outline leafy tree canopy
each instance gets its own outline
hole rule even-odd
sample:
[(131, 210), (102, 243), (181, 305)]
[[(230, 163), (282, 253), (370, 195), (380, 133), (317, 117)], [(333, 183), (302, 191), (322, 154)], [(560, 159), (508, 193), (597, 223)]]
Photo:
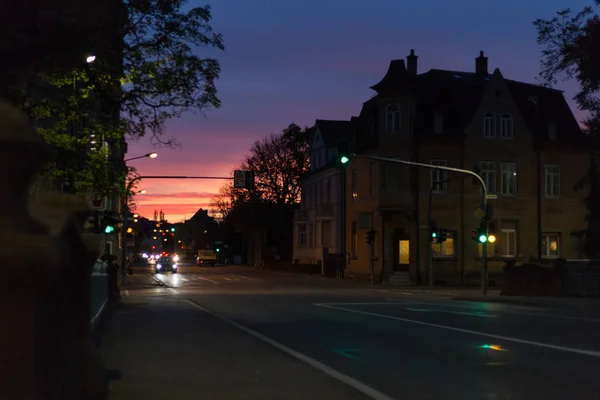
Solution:
[[(46, 170), (46, 176), (57, 182), (70, 181), (76, 192), (87, 192), (91, 189), (105, 193), (123, 190), (127, 169), (111, 156), (124, 144), (126, 139), (135, 140), (148, 135), (155, 144), (172, 145), (174, 141), (163, 137), (164, 122), (188, 112), (220, 107), (215, 84), (221, 70), (216, 59), (199, 55), (202, 48), (224, 49), (222, 36), (212, 31), (210, 6), (185, 8), (187, 0), (111, 0), (99, 2), (91, 0), (17, 3), (10, 0), (8, 7), (14, 18), (9, 27), (18, 33), (19, 53), (30, 55), (8, 67), (2, 66), (5, 85), (0, 93), (28, 113), (37, 124), (41, 135), (52, 148), (54, 157)], [(14, 46), (0, 45), (0, 55), (12, 56)], [(96, 56), (92, 64), (85, 60), (90, 54)], [(62, 40), (72, 47), (55, 44)], [(45, 27), (41, 32), (36, 26)]]
[[(556, 83), (559, 77), (577, 81), (579, 90), (575, 97), (578, 107), (588, 113), (585, 123), (586, 132), (594, 145), (590, 157), (590, 165), (586, 174), (575, 186), (576, 190), (588, 189), (584, 202), (587, 208), (584, 253), (589, 257), (600, 257), (600, 175), (598, 157), (600, 138), (600, 19), (591, 7), (587, 7), (575, 14), (569, 9), (559, 11), (555, 17), (549, 20), (538, 19), (534, 23), (538, 33), (537, 43), (543, 46), (541, 63), (542, 69), (540, 74), (545, 83), (551, 85)], [(600, 7), (600, 0), (595, 0), (596, 5)]]

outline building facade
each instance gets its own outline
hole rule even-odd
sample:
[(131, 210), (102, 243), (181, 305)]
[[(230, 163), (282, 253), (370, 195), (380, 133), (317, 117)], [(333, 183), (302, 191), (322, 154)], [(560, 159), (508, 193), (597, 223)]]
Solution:
[[(372, 88), (377, 94), (364, 104), (360, 117), (363, 125), (356, 125), (353, 136), (355, 153), (404, 159), (426, 164), (471, 170), (478, 173), (495, 199), (491, 200), (492, 225), (498, 241), (488, 246), (489, 273), (491, 281), (509, 258), (519, 262), (540, 257), (544, 259), (581, 257), (581, 233), (584, 227), (584, 192), (576, 192), (572, 186), (584, 176), (589, 163), (589, 150), (586, 140), (561, 91), (503, 78), (499, 69), (488, 73), (488, 59), (482, 53), (476, 58), (473, 73), (432, 69), (420, 75), (417, 70), (417, 57), (413, 50), (406, 60), (393, 60), (385, 77)], [(480, 279), (482, 248), (472, 238), (472, 230), (479, 226), (478, 211), (481, 207), (481, 188), (471, 177), (452, 172), (373, 161), (361, 157), (352, 159), (346, 171), (346, 247), (348, 255), (347, 273), (368, 274), (371, 250), (366, 241), (367, 231), (375, 229), (374, 262), (376, 272), (388, 277), (393, 274), (415, 283), (425, 284), (432, 269), (435, 282), (474, 283)], [(431, 218), (450, 234), (443, 244), (432, 243), (429, 228)]]
[(336, 165), (337, 155), (337, 146), (339, 139), (351, 139), (355, 128), (352, 121), (315, 120), (315, 132), (311, 147), (311, 163), (310, 170), (301, 181), (301, 191), (302, 195), (300, 208), (294, 211), (294, 239), (293, 262), (298, 263), (317, 264), (322, 263), (324, 251), (331, 254), (343, 254), (343, 238), (342, 179), (341, 169)]

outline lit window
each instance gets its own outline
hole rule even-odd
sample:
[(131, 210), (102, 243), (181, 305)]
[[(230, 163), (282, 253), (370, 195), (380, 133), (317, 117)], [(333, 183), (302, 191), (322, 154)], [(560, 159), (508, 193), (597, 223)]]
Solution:
[(431, 246), (432, 256), (435, 257), (455, 257), (455, 244), (454, 240), (455, 234), (454, 232), (448, 232), (449, 236), (444, 242), (440, 244), (441, 243), (432, 242)]
[(559, 234), (542, 234), (542, 256), (551, 258), (554, 257), (558, 257), (560, 252), (559, 239)]

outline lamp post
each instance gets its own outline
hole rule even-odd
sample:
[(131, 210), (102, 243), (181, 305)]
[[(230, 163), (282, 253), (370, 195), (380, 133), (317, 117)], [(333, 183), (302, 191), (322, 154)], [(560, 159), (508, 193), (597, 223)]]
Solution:
[[(126, 237), (129, 214), (128, 205), (128, 200), (132, 186), (131, 182), (132, 183), (138, 180), (134, 178), (126, 188), (126, 193), (122, 196), (121, 211), (122, 216), (121, 235), (121, 262), (122, 284), (125, 285), (127, 272), (126, 271), (125, 265), (127, 257), (127, 246)], [(155, 158), (159, 155), (155, 152), (151, 152), (144, 155), (130, 158), (123, 161), (125, 162), (145, 158)], [(143, 189), (132, 194), (143, 194), (147, 191)]]
[(154, 158), (158, 157), (158, 153), (154, 152), (150, 153), (148, 153), (144, 155), (131, 158), (127, 159), (124, 160), (124, 162), (145, 158)]

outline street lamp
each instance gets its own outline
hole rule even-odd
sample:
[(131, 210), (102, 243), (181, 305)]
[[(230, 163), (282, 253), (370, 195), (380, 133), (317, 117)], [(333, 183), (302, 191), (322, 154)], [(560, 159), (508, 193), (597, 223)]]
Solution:
[[(130, 187), (128, 187), (127, 192), (123, 195), (121, 205), (122, 214), (123, 218), (123, 222), (121, 228), (121, 238), (122, 244), (121, 248), (122, 278), (122, 282), (124, 286), (126, 282), (126, 270), (125, 265), (127, 258), (127, 248), (126, 235), (129, 215), (128, 202), (129, 194)], [(134, 157), (129, 159), (125, 159), (124, 162), (130, 161), (143, 158), (155, 158), (159, 155), (155, 152), (151, 152), (146, 154), (142, 156)], [(143, 194), (147, 191), (143, 189), (134, 194)]]
[(148, 153), (144, 155), (131, 158), (123, 160), (126, 162), (138, 159), (147, 158), (154, 158), (158, 157), (158, 153), (154, 152), (150, 153)]
[(89, 64), (93, 63), (95, 61), (96, 57), (95, 55), (90, 55), (86, 58), (86, 62)]

